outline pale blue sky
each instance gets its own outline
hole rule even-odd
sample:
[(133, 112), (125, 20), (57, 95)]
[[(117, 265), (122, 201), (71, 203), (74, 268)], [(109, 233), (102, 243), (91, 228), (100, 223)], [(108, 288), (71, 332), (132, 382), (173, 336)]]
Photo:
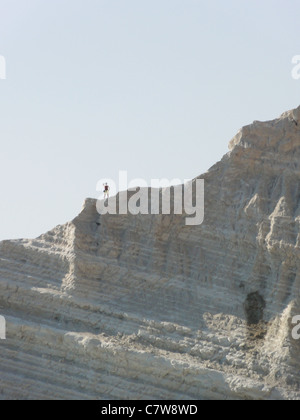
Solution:
[(98, 179), (105, 177), (117, 179), (119, 170), (128, 170), (128, 178), (178, 178), (182, 180), (200, 175), (225, 154), (230, 140), (242, 126), (257, 120), (273, 119), (285, 111), (300, 105), (300, 81), (292, 78), (292, 57), (300, 54), (300, 0), (294, 0), (13, 0), (0, 0), (0, 54), (6, 58), (7, 80), (0, 80), (0, 180), (1, 194), (0, 217), (0, 239), (34, 237), (76, 216), (85, 197), (97, 197), (96, 186)]

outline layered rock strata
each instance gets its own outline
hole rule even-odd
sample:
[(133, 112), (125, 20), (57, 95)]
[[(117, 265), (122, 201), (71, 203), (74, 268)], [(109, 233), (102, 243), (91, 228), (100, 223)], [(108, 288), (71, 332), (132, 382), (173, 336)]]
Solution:
[(254, 123), (242, 129), (230, 143), (230, 152), (200, 178), (205, 180), (205, 217), (201, 226), (185, 226), (186, 215), (98, 215), (95, 199), (87, 199), (81, 212), (74, 220), (33, 240), (3, 241), (0, 245), (0, 314), (6, 318), (6, 340), (0, 340), (0, 399), (280, 399), (300, 399), (300, 341), (293, 338), (293, 317), (300, 314), (299, 286), (300, 280), (300, 107), (273, 121)]

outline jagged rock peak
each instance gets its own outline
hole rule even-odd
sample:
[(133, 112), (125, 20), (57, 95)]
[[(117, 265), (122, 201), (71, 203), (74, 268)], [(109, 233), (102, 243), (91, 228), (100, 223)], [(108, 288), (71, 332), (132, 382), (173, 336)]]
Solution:
[(252, 148), (263, 150), (264, 148), (269, 149), (276, 150), (279, 152), (297, 151), (299, 154), (300, 142), (300, 105), (298, 108), (284, 113), (278, 118), (273, 120), (264, 122), (254, 121), (253, 123), (242, 128), (233, 139), (229, 142), (229, 149), (232, 151), (235, 147)]

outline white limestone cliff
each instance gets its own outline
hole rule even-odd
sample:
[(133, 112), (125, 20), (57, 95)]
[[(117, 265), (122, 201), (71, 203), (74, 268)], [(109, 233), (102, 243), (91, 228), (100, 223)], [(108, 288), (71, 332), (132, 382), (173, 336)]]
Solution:
[(64, 398), (68, 399), (300, 399), (300, 342), (292, 337), (292, 317), (300, 314), (299, 288), (300, 284), (300, 107), (271, 122), (256, 122), (242, 129), (230, 143), (230, 152), (200, 178), (205, 179), (205, 219), (201, 226), (185, 226), (185, 215), (98, 215), (95, 200), (87, 198), (81, 213), (72, 221), (33, 240), (15, 240), (0, 242), (0, 313), (7, 321), (7, 340), (0, 340), (0, 399)]

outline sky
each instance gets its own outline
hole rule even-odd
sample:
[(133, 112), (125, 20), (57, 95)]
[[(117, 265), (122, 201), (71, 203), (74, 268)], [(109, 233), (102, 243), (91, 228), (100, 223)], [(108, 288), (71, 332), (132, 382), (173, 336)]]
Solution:
[[(76, 217), (86, 197), (98, 198), (100, 193), (96, 189), (99, 179), (108, 178), (118, 180), (119, 171), (128, 171), (128, 181), (139, 177), (150, 183), (152, 178), (191, 179), (204, 173), (228, 151), (228, 143), (241, 127), (257, 120), (263, 121), (278, 118), (283, 112), (300, 106), (300, 79), (292, 78), (293, 57), (300, 54), (300, 1), (293, 0), (19, 0), (0, 0), (0, 156), (0, 239), (33, 238)], [(6, 65), (5, 79), (1, 77), (4, 60)]]

